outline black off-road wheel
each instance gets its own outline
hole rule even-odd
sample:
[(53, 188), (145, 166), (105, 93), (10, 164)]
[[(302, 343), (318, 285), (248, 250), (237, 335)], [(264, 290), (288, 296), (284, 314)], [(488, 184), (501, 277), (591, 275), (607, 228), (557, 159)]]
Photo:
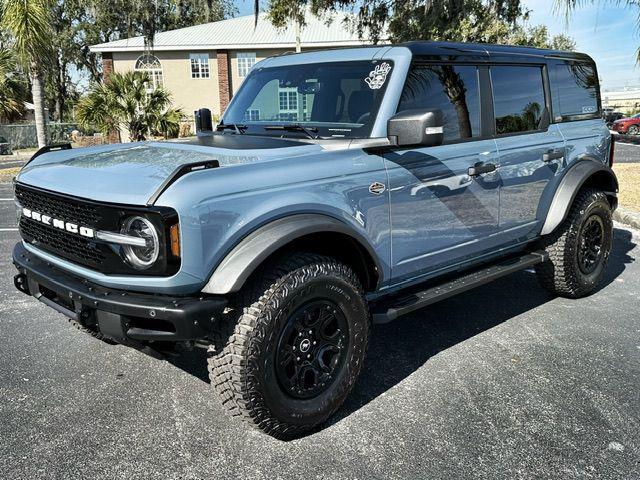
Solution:
[(369, 336), (370, 316), (359, 279), (350, 267), (331, 258), (314, 254), (294, 253), (263, 268), (233, 302), (233, 306), (220, 323), (214, 344), (210, 347), (208, 360), (211, 381), (226, 410), (231, 416), (240, 417), (264, 432), (279, 439), (295, 438), (323, 422), (342, 404), (358, 377), (365, 355)]
[(588, 295), (596, 289), (603, 277), (613, 243), (613, 227), (611, 207), (604, 192), (593, 189), (585, 189), (579, 192), (565, 221), (551, 234), (543, 239), (543, 246), (548, 254), (548, 260), (536, 266), (537, 277), (541, 285), (552, 293), (569, 298), (578, 298)]

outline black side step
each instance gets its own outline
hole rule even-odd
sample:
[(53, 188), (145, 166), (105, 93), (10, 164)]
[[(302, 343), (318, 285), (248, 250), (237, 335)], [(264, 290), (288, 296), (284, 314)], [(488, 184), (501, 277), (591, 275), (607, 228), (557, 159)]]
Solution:
[(374, 323), (387, 323), (399, 317), (462, 292), (469, 290), (520, 270), (526, 269), (547, 259), (546, 252), (533, 252), (475, 270), (439, 284), (433, 285), (423, 290), (399, 296), (387, 301), (382, 300), (379, 308), (374, 308), (372, 315)]

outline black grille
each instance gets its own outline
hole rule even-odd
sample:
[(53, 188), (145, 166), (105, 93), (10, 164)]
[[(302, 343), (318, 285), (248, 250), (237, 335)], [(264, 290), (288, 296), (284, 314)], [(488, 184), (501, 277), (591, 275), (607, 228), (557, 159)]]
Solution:
[(82, 263), (96, 267), (100, 266), (106, 257), (95, 243), (78, 236), (59, 229), (48, 226), (23, 217), (20, 221), (20, 230), (24, 238), (29, 239), (34, 245), (52, 249), (66, 257), (71, 259), (78, 260)]
[(101, 222), (102, 218), (98, 206), (65, 197), (58, 197), (50, 194), (35, 190), (28, 189), (18, 184), (15, 191), (18, 202), (23, 206), (37, 212), (46, 214), (70, 222), (85, 226), (95, 227)]
[[(93, 241), (57, 228), (40, 223), (23, 216), (20, 220), (19, 225), (21, 234), (29, 243), (81, 264), (98, 269), (107, 258), (104, 245), (98, 245)], [(66, 197), (62, 197), (37, 190), (28, 189), (17, 183), (15, 194), (20, 205), (33, 211), (66, 221), (96, 229), (101, 224), (103, 216), (97, 205), (87, 203)]]
[[(101, 231), (118, 232), (124, 219), (131, 215), (143, 215), (152, 222), (160, 234), (160, 257), (154, 266), (145, 271), (145, 275), (170, 275), (178, 271), (181, 259), (170, 256), (169, 247), (164, 239), (168, 236), (168, 227), (177, 222), (177, 215), (174, 210), (163, 207), (138, 208), (115, 204), (105, 204), (57, 194), (33, 188), (17, 183), (15, 187), (16, 199), (21, 206), (56, 219)], [(87, 238), (50, 225), (45, 224), (22, 215), (19, 222), (21, 235), (27, 243), (78, 264), (109, 274), (141, 274), (123, 261), (123, 257), (120, 247), (91, 238)]]

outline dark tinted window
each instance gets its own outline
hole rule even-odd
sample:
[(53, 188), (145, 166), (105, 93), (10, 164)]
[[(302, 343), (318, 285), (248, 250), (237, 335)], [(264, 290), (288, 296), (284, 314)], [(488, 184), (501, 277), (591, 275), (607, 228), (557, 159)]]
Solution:
[(490, 67), (493, 92), (497, 134), (505, 134), (537, 130), (545, 107), (545, 102), (542, 71), (542, 67), (498, 66)]
[(578, 115), (592, 115), (597, 113), (597, 95), (598, 79), (593, 65), (576, 63), (563, 63), (550, 67), (550, 78), (554, 116), (558, 120), (562, 120), (558, 117), (570, 117)]
[(413, 109), (439, 109), (443, 111), (444, 125), (444, 140), (449, 141), (474, 137), (480, 135), (480, 109), (477, 67), (473, 66), (432, 65), (411, 67), (399, 104), (398, 111)]

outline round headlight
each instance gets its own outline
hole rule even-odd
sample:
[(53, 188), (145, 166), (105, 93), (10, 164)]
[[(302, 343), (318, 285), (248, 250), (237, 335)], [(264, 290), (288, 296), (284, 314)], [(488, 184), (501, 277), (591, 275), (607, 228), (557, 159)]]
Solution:
[(124, 245), (123, 250), (126, 261), (134, 268), (141, 270), (148, 268), (154, 264), (158, 257), (160, 248), (158, 236), (156, 229), (150, 221), (143, 217), (137, 216), (127, 218), (121, 227), (121, 233), (125, 235), (138, 237), (144, 239), (147, 245), (143, 246)]

